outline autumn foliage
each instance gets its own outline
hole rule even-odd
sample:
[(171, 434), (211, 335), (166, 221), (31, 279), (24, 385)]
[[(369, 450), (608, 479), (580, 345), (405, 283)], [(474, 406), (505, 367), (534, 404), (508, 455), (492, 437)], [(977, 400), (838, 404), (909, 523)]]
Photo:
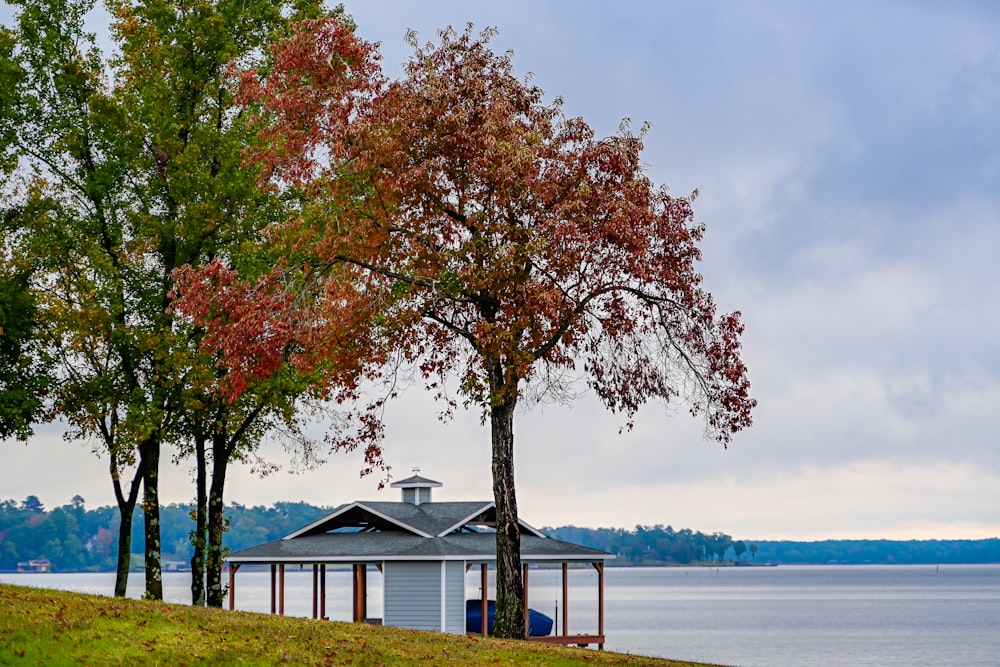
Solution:
[[(276, 268), (265, 290), (259, 284), (214, 300), (213, 307), (228, 313), (215, 339), (236, 373), (268, 372), (270, 355), (282, 345), (301, 350), (303, 363), (370, 355), (360, 375), (386, 371), (385, 360), (397, 358), (418, 368), (428, 387), (438, 390), (454, 377), (467, 404), (480, 406), (491, 424), (498, 523), (498, 553), (513, 550), (515, 558), (500, 569), (514, 571), (501, 587), (518, 588), (516, 504), (513, 488), (513, 411), (519, 399), (564, 393), (581, 380), (629, 424), (645, 402), (686, 400), (692, 414), (704, 416), (707, 434), (724, 444), (750, 423), (754, 402), (740, 351), (740, 314), (719, 314), (696, 269), (704, 227), (693, 221), (692, 198), (676, 197), (652, 183), (642, 168), (642, 137), (623, 129), (612, 137), (599, 137), (582, 119), (564, 117), (559, 103), (546, 103), (541, 89), (515, 76), (510, 58), (490, 50), (490, 33), (441, 31), (439, 44), (418, 44), (401, 80), (387, 81), (380, 71), (376, 50), (336, 19), (304, 23), (295, 35), (276, 46), (274, 69), (242, 73), (242, 99), (254, 112), (266, 147), (250, 157), (268, 186), (302, 199), (296, 214), (269, 233), (286, 251), (287, 263)], [(345, 323), (359, 343), (340, 350)], [(253, 340), (255, 361), (248, 364), (246, 342)], [(272, 291), (284, 281), (294, 285), (288, 292)], [(204, 290), (199, 314), (209, 311)]]
[(213, 338), (239, 373), (269, 372), (283, 346), (296, 342), (314, 354), (318, 326), (341, 328), (343, 321), (321, 317), (331, 302), (343, 317), (344, 280), (329, 280), (331, 265), (365, 268), (366, 293), (381, 289), (394, 326), (393, 338), (430, 375), (460, 374), (463, 390), (478, 403), (492, 394), (483, 359), (500, 359), (506, 368), (502, 392), (516, 393), (520, 381), (544, 380), (538, 362), (555, 369), (583, 369), (590, 385), (610, 408), (631, 415), (649, 399), (688, 398), (693, 413), (704, 413), (713, 436), (723, 442), (750, 423), (749, 383), (739, 355), (740, 314), (719, 315), (695, 267), (704, 227), (693, 222), (691, 198), (675, 197), (650, 182), (641, 165), (642, 137), (627, 132), (600, 139), (582, 119), (564, 119), (557, 104), (544, 105), (542, 91), (514, 77), (509, 59), (490, 52), (486, 37), (444, 31), (441, 44), (418, 47), (402, 81), (383, 81), (374, 49), (337, 20), (308, 21), (295, 36), (279, 45), (276, 69), (261, 80), (254, 71), (243, 74), (243, 101), (259, 104), (266, 148), (253, 156), (272, 184), (308, 194), (300, 214), (273, 232), (328, 291), (303, 305), (300, 292), (276, 292), (282, 277), (302, 266), (284, 266), (270, 278), (271, 288), (231, 288), (236, 276), (225, 276), (225, 290), (203, 290), (225, 312), (227, 335)]

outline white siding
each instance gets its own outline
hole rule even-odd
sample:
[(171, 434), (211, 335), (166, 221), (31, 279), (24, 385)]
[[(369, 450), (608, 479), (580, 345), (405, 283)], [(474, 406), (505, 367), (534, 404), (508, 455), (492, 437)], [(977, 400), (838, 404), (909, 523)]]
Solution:
[(446, 579), (447, 583), (446, 602), (446, 632), (460, 634), (465, 634), (465, 561), (448, 561), (446, 565)]
[(441, 631), (441, 561), (389, 562), (384, 564), (384, 604), (383, 621), (384, 625), (424, 630)]

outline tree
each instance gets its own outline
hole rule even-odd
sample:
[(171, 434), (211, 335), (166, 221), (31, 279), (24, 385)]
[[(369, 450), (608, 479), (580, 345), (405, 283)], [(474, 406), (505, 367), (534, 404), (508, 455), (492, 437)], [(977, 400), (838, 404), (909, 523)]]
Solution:
[(745, 543), (741, 540), (735, 542), (732, 546), (736, 559), (740, 560), (743, 554), (747, 551), (747, 547)]
[[(56, 410), (70, 425), (69, 437), (100, 438), (109, 457), (109, 467), (121, 517), (119, 565), (116, 594), (124, 595), (128, 564), (131, 517), (142, 481), (154, 481), (160, 433), (166, 422), (165, 387), (153, 381), (150, 362), (156, 347), (144, 320), (149, 317), (147, 293), (137, 288), (147, 250), (128, 234), (128, 165), (142, 151), (126, 122), (126, 116), (104, 81), (104, 62), (91, 34), (84, 32), (83, 22), (94, 3), (80, 0), (22, 0), (17, 18), (16, 48), (4, 52), (1, 98), (6, 113), (0, 123), (3, 156), (20, 180), (11, 198), (18, 204), (8, 221), (19, 233), (12, 253), (22, 264), (36, 257), (37, 269), (32, 275), (46, 345), (59, 360), (60, 381), (53, 398)], [(145, 507), (150, 529), (155, 528), (155, 484), (148, 484)], [(157, 598), (156, 567), (148, 571), (147, 593)], [(122, 476), (128, 466), (135, 467), (127, 494), (124, 490)]]
[(41, 515), (45, 514), (44, 504), (34, 495), (29, 495), (22, 503), (22, 509), (34, 515)]
[(719, 563), (724, 560), (725, 554), (733, 544), (731, 536), (720, 532), (716, 532), (708, 536), (706, 542), (706, 556), (710, 561), (712, 556), (715, 556)]
[(231, 462), (253, 459), (253, 451), (267, 433), (279, 429), (296, 445), (305, 461), (312, 462), (311, 445), (296, 425), (296, 407), (312, 385), (307, 375), (293, 372), (280, 358), (272, 372), (237, 390), (228, 383), (214, 356), (201, 348), (204, 330), (176, 317), (172, 304), (174, 282), (185, 267), (208, 263), (222, 271), (236, 266), (246, 275), (256, 275), (273, 261), (272, 253), (258, 241), (259, 230), (283, 215), (283, 202), (259, 189), (254, 174), (243, 169), (243, 152), (253, 140), (234, 98), (227, 64), (238, 57), (247, 65), (267, 60), (266, 45), (283, 33), (294, 19), (320, 14), (319, 2), (220, 1), (191, 4), (172, 0), (148, 0), (134, 6), (123, 5), (117, 10), (116, 34), (123, 47), (122, 69), (131, 75), (132, 84), (123, 90), (129, 107), (156, 164), (142, 194), (159, 205), (160, 215), (149, 223), (148, 233), (159, 240), (162, 254), (162, 309), (171, 324), (173, 376), (182, 378), (177, 430), (169, 437), (184, 453), (193, 453), (196, 460), (196, 501), (192, 574), (192, 603), (221, 607), (226, 592), (221, 582), (224, 487)]
[[(209, 551), (209, 567), (221, 568), (222, 485), (229, 462), (247, 457), (272, 426), (290, 430), (296, 401), (312, 383), (276, 371), (237, 397), (216, 389), (223, 382), (216, 358), (200, 348), (204, 331), (175, 314), (171, 293), (178, 268), (205, 263), (240, 267), (250, 276), (268, 261), (255, 242), (258, 231), (281, 216), (285, 203), (258, 188), (255, 175), (242, 169), (244, 148), (251, 137), (233, 97), (225, 66), (236, 57), (251, 65), (267, 60), (266, 44), (285, 32), (290, 21), (321, 12), (312, 0), (109, 1), (116, 57), (105, 59), (83, 26), (94, 0), (18, 0), (17, 31), (3, 31), (0, 65), (0, 160), (11, 175), (11, 208), (4, 221), (16, 234), (10, 262), (19, 268), (38, 258), (31, 277), (45, 344), (57, 359), (60, 382), (52, 397), (56, 412), (70, 425), (69, 438), (97, 439), (103, 445), (121, 517), (116, 595), (124, 595), (129, 566), (132, 515), (141, 489), (144, 521), (146, 596), (161, 599), (159, 477), (161, 449), (176, 444), (179, 457), (211, 442), (211, 452), (196, 453), (199, 515), (195, 541)], [(210, 602), (220, 606), (224, 594), (219, 574), (209, 574)], [(193, 573), (192, 597), (204, 599), (203, 572)], [(206, 465), (212, 465), (212, 490), (208, 489)]]
[[(24, 270), (11, 274), (0, 268), (0, 440), (15, 438), (24, 441), (31, 437), (32, 424), (44, 418), (44, 397), (51, 381), (49, 361), (37, 345), (36, 300), (30, 289), (30, 273)], [(0, 226), (0, 239), (4, 240), (3, 247), (9, 247), (4, 229)]]
[[(390, 349), (418, 369), (427, 386), (446, 399), (445, 383), (454, 376), (466, 405), (477, 406), (490, 424), (493, 486), (497, 517), (497, 636), (524, 637), (523, 596), (514, 467), (513, 416), (519, 401), (567, 396), (571, 383), (581, 376), (610, 410), (624, 413), (626, 427), (646, 401), (688, 399), (691, 413), (704, 416), (707, 434), (724, 444), (751, 422), (752, 399), (738, 341), (742, 328), (738, 313), (718, 316), (695, 268), (704, 227), (693, 222), (691, 198), (677, 198), (650, 183), (641, 164), (642, 137), (623, 128), (617, 136), (599, 139), (583, 120), (564, 118), (558, 102), (545, 105), (542, 90), (514, 76), (510, 55), (497, 55), (489, 49), (490, 33), (442, 31), (439, 44), (418, 45), (401, 81), (384, 82), (372, 49), (337, 21), (310, 22), (277, 47), (276, 67), (261, 79), (254, 71), (244, 76), (245, 98), (260, 105), (264, 152), (257, 154), (273, 187), (304, 194), (302, 211), (273, 234), (300, 249), (309, 270), (309, 299), (288, 298), (270, 322), (298, 322), (302, 332), (288, 334), (308, 350), (317, 330), (338, 325), (330, 310), (345, 311), (344, 274), (363, 284), (356, 292), (382, 305), (378, 321)], [(260, 330), (258, 320), (247, 322), (243, 331)]]

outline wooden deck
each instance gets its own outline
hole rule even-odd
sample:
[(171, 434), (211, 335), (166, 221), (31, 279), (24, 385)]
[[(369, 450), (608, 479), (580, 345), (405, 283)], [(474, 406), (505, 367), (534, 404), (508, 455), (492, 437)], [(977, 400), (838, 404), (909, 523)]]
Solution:
[(592, 645), (597, 645), (599, 649), (603, 649), (605, 639), (605, 635), (580, 635), (561, 635), (551, 636), (531, 637), (530, 640), (535, 642), (571, 646), (586, 647)]

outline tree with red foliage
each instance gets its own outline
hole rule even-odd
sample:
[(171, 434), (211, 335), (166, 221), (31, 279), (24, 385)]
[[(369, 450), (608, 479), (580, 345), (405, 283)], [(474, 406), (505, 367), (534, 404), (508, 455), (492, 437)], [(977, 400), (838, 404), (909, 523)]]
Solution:
[[(675, 197), (649, 180), (641, 162), (642, 138), (623, 128), (617, 135), (600, 139), (582, 119), (563, 117), (559, 103), (544, 104), (542, 90), (514, 75), (510, 56), (492, 52), (489, 33), (441, 31), (439, 43), (421, 45), (410, 35), (414, 53), (400, 81), (383, 80), (374, 50), (334, 20), (305, 23), (296, 35), (276, 46), (276, 66), (264, 76), (252, 71), (244, 75), (244, 100), (258, 106), (267, 151), (255, 155), (270, 183), (304, 198), (299, 214), (272, 232), (294, 255), (294, 272), (308, 271), (310, 298), (281, 300), (289, 309), (268, 314), (270, 320), (287, 324), (288, 341), (307, 332), (312, 340), (337, 337), (339, 314), (351, 311), (343, 291), (345, 274), (364, 282), (353, 290), (381, 332), (381, 354), (392, 352), (419, 368), (425, 384), (443, 398), (445, 382), (454, 377), (467, 405), (480, 406), (491, 427), (493, 489), (497, 515), (497, 636), (523, 637), (525, 632), (513, 456), (513, 416), (519, 400), (563, 389), (580, 376), (610, 410), (624, 413), (628, 427), (645, 402), (686, 399), (692, 414), (704, 416), (707, 435), (726, 445), (735, 433), (751, 424), (752, 399), (738, 340), (743, 329), (738, 313), (719, 315), (695, 268), (704, 227), (694, 222), (690, 198)], [(227, 336), (241, 336), (239, 323), (230, 320)]]

